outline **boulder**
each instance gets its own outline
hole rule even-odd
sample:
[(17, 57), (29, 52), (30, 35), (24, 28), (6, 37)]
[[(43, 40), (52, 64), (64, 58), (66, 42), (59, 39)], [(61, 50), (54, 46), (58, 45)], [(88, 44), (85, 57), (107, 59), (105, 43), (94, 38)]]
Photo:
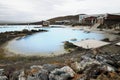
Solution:
[(103, 71), (110, 71), (108, 72), (112, 71), (115, 71), (115, 68), (110, 65), (106, 64), (101, 67), (105, 70)]
[(60, 69), (56, 69), (52, 71), (51, 72), (49, 76), (49, 80), (68, 80), (70, 78), (74, 77), (75, 72), (68, 66), (64, 66), (64, 67)]
[(93, 64), (101, 65), (101, 63), (94, 59), (87, 57), (83, 58), (84, 59), (80, 62), (79, 69), (80, 67), (79, 71), (83, 71), (85, 68), (89, 66), (89, 67)]
[(32, 66), (31, 66), (29, 70), (23, 71), (25, 70), (22, 70), (19, 76), (19, 80), (49, 80), (49, 75), (48, 77), (49, 73), (47, 70), (43, 69), (43, 66), (38, 65), (34, 65)]
[(8, 80), (6, 76), (0, 76), (0, 80)]
[(59, 66), (52, 64), (44, 64), (43, 67), (43, 69), (47, 70), (49, 72), (53, 71), (55, 68), (59, 68)]
[(11, 74), (12, 76), (10, 78), (10, 80), (18, 80), (18, 76), (20, 75), (20, 71), (16, 71)]
[(34, 65), (29, 68), (33, 69), (40, 69), (44, 68), (40, 65)]
[(86, 68), (83, 72), (83, 74), (86, 76), (84, 78), (87, 80), (89, 80), (91, 78), (98, 78), (96, 77), (102, 73), (102, 69), (101, 71), (100, 67), (101, 69), (100, 65), (96, 64), (91, 64), (91, 65), (86, 67)]
[(63, 66), (65, 67), (61, 68), (61, 70), (69, 74), (70, 74), (71, 77), (74, 77), (75, 72), (68, 66)]
[(0, 69), (0, 80), (7, 80), (7, 76), (6, 76), (3, 74), (4, 70), (5, 69)]
[(80, 63), (76, 62), (72, 63), (71, 62), (71, 67), (75, 72), (79, 72), (80, 70)]
[(0, 69), (0, 76), (3, 75), (4, 69)]
[[(98, 54), (94, 55), (94, 54), (89, 53), (87, 54), (83, 54), (85, 55), (81, 56), (81, 60), (80, 63), (74, 62), (76, 63), (71, 64), (71, 67), (76, 71), (81, 72), (85, 75), (84, 78), (85, 80), (89, 80), (90, 78), (94, 79), (98, 77), (98, 79), (103, 77), (100, 76), (104, 76), (104, 78), (107, 78), (106, 75), (101, 75), (102, 73), (113, 72), (118, 71), (117, 68), (119, 65), (120, 64), (117, 64), (120, 59), (118, 55), (118, 57), (112, 54)], [(79, 79), (81, 80), (83, 78)]]
[(25, 73), (23, 69), (18, 77), (19, 79), (17, 80), (26, 80)]
[(106, 75), (102, 74), (98, 76), (97, 79), (98, 80), (110, 80)]
[(49, 80), (48, 75), (49, 75), (47, 70), (41, 69), (40, 71), (34, 74), (30, 75), (27, 76), (27, 80)]

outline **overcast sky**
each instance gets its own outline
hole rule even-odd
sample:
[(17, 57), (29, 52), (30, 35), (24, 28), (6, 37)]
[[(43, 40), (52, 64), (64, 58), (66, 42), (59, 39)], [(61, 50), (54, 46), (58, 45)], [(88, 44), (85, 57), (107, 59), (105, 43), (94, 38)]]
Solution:
[(108, 13), (120, 13), (120, 0), (0, 0), (0, 22), (30, 22), (28, 21), (32, 22), (49, 19), (50, 18), (60, 16), (71, 15), (84, 13), (87, 14), (91, 14)]

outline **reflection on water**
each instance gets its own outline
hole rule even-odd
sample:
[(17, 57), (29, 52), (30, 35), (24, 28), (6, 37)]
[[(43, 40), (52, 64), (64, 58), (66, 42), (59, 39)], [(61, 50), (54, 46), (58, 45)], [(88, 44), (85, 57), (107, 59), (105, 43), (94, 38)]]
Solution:
[(77, 39), (79, 42), (79, 40), (88, 38), (95, 39), (99, 40), (104, 38), (104, 35), (103, 34), (91, 33), (84, 33), (84, 31), (78, 30), (74, 30), (70, 28), (42, 28), (45, 29), (50, 30), (47, 32), (38, 33), (28, 36), (18, 39), (17, 39), (10, 41), (6, 47), (6, 49), (8, 49), (12, 52), (16, 52), (21, 54), (25, 54), (29, 55), (34, 54), (42, 54), (57, 53), (62, 53), (64, 52), (63, 43), (61, 42), (67, 41), (71, 41), (71, 39)]

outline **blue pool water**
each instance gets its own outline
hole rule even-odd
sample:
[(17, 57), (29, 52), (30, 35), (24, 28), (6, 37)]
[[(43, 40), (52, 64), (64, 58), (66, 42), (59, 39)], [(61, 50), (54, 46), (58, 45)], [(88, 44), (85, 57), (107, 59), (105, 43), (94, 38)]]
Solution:
[[(65, 52), (63, 45), (64, 43), (62, 42), (67, 41), (71, 41), (71, 39), (77, 39), (79, 42), (79, 40), (88, 38), (93, 39), (93, 38), (97, 40), (99, 40), (105, 38), (104, 34), (92, 33), (85, 33), (84, 31), (80, 30), (74, 30), (71, 28), (41, 28), (49, 31), (47, 32), (42, 32), (36, 33), (32, 35), (27, 36), (20, 39), (15, 39), (9, 42), (7, 46), (5, 48), (11, 52), (16, 53), (28, 55), (40, 55), (38, 54), (43, 55), (56, 53), (54, 54), (60, 54)], [(2, 28), (1, 27), (0, 32), (4, 32), (8, 30), (11, 31), (11, 30), (13, 31), (25, 29), (25, 28), (30, 29), (39, 29), (37, 28), (33, 28), (36, 26), (29, 26), (29, 28), (25, 26), (13, 26), (11, 27)]]

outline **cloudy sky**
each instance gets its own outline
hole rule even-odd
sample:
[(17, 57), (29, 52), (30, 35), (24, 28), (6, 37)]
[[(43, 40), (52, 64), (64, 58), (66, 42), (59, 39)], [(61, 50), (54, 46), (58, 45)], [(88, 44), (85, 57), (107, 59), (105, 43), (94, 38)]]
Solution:
[(67, 15), (82, 14), (80, 13), (91, 14), (108, 13), (120, 13), (120, 0), (0, 0), (0, 23), (5, 22), (33, 22), (37, 21), (44, 20), (54, 17)]

